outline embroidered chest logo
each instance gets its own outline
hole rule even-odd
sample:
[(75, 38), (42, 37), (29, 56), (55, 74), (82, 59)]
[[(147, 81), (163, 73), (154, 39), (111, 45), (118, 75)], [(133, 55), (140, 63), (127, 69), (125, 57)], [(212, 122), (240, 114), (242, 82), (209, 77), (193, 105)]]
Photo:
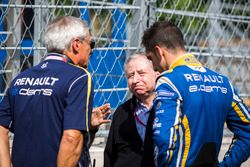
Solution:
[(48, 63), (47, 61), (46, 63), (42, 64), (41, 68), (43, 69), (47, 67)]

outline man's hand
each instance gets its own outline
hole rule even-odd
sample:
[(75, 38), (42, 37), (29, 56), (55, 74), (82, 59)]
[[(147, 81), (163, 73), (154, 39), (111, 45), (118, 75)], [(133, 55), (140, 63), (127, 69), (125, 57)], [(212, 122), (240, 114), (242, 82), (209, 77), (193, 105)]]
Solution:
[(111, 114), (110, 108), (110, 104), (108, 103), (105, 104), (99, 107), (93, 109), (92, 111), (91, 126), (90, 130), (94, 130), (98, 129), (100, 125), (106, 123), (110, 123), (111, 121), (112, 120), (108, 120), (104, 118), (106, 117), (110, 114)]

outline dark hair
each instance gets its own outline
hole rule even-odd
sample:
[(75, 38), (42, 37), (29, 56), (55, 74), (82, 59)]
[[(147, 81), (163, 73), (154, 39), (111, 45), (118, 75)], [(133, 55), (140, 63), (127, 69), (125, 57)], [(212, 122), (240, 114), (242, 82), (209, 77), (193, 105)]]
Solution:
[(157, 21), (159, 22), (155, 22), (151, 27), (144, 31), (144, 34), (142, 38), (142, 43), (145, 47), (147, 52), (148, 51), (154, 51), (154, 47), (157, 45), (161, 45), (173, 51), (174, 51), (177, 49), (185, 50), (184, 43), (183, 35), (179, 28), (175, 25), (172, 23), (168, 21)]

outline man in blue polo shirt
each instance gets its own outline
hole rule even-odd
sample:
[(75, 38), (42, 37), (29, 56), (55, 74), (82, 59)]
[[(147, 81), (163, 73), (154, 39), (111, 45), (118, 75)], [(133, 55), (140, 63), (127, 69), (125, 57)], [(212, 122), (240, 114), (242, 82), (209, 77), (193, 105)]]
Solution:
[(86, 69), (90, 53), (94, 45), (90, 38), (90, 32), (85, 22), (81, 19), (70, 16), (66, 16), (54, 20), (48, 27), (45, 34), (45, 42), (48, 52), (48, 54), (42, 62), (18, 75), (12, 82), (0, 106), (0, 167), (10, 166), (10, 160), (8, 134), (9, 130), (13, 132), (14, 136), (12, 152), (12, 163), (14, 167), (40, 167), (71, 166), (87, 166), (89, 162), (88, 146), (89, 138), (89, 132), (96, 128), (91, 126), (91, 115), (93, 104), (93, 90), (91, 77), (89, 73)]

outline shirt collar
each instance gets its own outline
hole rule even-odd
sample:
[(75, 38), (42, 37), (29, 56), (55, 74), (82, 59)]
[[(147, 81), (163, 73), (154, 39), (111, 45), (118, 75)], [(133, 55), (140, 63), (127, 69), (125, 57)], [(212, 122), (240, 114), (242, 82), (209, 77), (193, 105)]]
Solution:
[(63, 54), (59, 53), (50, 52), (50, 54), (49, 52), (45, 58), (45, 60), (51, 60), (49, 59), (56, 60), (60, 60), (65, 62), (68, 63), (74, 64), (72, 60), (70, 58)]
[(179, 57), (170, 65), (169, 70), (171, 70), (178, 66), (186, 65), (187, 66), (193, 66), (202, 67), (202, 64), (195, 58), (193, 54), (185, 54)]
[(145, 108), (146, 110), (144, 111), (148, 112), (152, 109), (153, 105), (153, 101), (151, 102), (149, 110), (148, 108), (147, 108), (145, 104), (141, 102), (137, 97), (136, 99), (136, 104), (138, 109), (140, 109)]

